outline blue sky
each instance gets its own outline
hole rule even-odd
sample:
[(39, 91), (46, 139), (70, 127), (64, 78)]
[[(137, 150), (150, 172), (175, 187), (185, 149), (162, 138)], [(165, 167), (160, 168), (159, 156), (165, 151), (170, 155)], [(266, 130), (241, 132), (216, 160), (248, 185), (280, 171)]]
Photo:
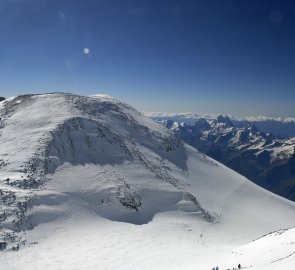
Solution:
[(34, 93), (58, 91), (72, 92), (86, 95), (98, 93), (106, 93), (129, 103), (140, 110), (231, 114), (241, 116), (246, 115), (295, 116), (295, 2), (291, 0), (204, 0), (200, 1), (182, 0), (53, 0), (0, 0), (0, 95), (11, 96), (23, 93)]

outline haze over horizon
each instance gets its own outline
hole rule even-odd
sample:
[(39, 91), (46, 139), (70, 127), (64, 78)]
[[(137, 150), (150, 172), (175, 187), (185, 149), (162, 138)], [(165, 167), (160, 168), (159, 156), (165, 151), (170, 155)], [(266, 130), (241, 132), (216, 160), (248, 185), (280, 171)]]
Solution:
[(0, 68), (0, 96), (13, 96), (25, 93), (36, 93), (62, 91), (86, 95), (105, 93), (122, 100), (142, 111), (192, 112), (235, 115), (233, 116), (262, 115), (277, 117), (295, 117), (294, 105), (295, 95), (295, 26), (295, 4), (292, 0), (276, 1), (261, 0), (187, 1), (173, 0), (169, 1), (103, 0), (98, 1), (40, 0), (16, 0), (12, 1), (2, 0), (0, 4), (0, 31), (1, 35), (0, 52), (1, 59)]

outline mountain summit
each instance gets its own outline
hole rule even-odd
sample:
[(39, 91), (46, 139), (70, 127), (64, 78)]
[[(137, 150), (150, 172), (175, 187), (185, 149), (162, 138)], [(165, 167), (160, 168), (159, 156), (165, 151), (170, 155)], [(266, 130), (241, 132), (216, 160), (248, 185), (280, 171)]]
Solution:
[[(282, 244), (295, 236), (294, 229), (282, 230), (294, 226), (295, 214), (295, 204), (257, 186), (245, 178), (177, 139), (173, 132), (143, 115), (128, 105), (105, 95), (98, 95), (90, 97), (59, 93), (37, 95), (25, 95), (7, 99), (0, 103), (0, 181), (1, 209), (0, 216), (1, 228), (0, 235), (1, 263), (5, 269), (75, 269), (164, 269), (180, 269), (207, 268), (217, 263), (225, 268), (237, 263), (236, 255), (243, 250), (239, 260), (243, 265), (260, 264), (261, 258), (249, 253), (247, 244), (259, 251), (264, 248), (260, 241), (268, 241), (273, 237)], [(280, 256), (289, 256), (291, 244), (281, 249)], [(265, 260), (265, 265), (271, 264), (276, 257), (272, 252)], [(260, 240), (252, 241), (275, 230), (281, 232)]]
[(219, 125), (221, 124), (226, 127), (233, 127), (233, 124), (228, 116), (226, 116), (218, 115), (216, 119), (215, 121), (214, 119), (213, 123), (216, 125), (220, 124)]

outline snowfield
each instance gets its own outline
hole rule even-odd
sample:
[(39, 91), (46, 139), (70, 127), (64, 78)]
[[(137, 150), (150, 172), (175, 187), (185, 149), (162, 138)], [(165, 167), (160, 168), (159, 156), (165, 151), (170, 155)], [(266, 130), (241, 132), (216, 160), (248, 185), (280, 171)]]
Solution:
[(130, 106), (105, 95), (87, 97), (61, 93), (19, 96), (0, 103), (0, 247), (0, 269), (64, 269), (201, 269), (211, 269), (218, 265), (220, 270), (236, 267), (240, 263), (244, 269), (291, 269), (295, 264), (295, 203), (282, 198), (259, 187), (240, 175), (178, 140), (172, 132), (139, 113)]

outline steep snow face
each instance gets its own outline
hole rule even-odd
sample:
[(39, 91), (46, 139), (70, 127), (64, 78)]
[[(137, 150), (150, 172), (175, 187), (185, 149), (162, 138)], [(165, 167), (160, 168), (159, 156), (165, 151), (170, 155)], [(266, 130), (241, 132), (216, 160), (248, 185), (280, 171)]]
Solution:
[[(40, 269), (47, 267), (51, 269), (98, 269), (148, 269), (152, 268), (187, 269), (212, 266), (212, 256), (222, 263), (221, 257), (258, 237), (273, 231), (294, 226), (295, 208), (293, 203), (266, 191), (253, 184), (243, 177), (178, 140), (171, 131), (142, 115), (128, 105), (104, 95), (89, 97), (58, 93), (20, 96), (0, 102), (1, 125), (0, 148), (1, 168), (0, 179), (1, 211), (0, 215), (1, 229), (0, 248), (7, 251), (20, 249), (17, 253), (3, 252), (0, 256), (2, 265), (15, 269), (31, 268)], [(136, 262), (130, 258), (139, 258)]]

